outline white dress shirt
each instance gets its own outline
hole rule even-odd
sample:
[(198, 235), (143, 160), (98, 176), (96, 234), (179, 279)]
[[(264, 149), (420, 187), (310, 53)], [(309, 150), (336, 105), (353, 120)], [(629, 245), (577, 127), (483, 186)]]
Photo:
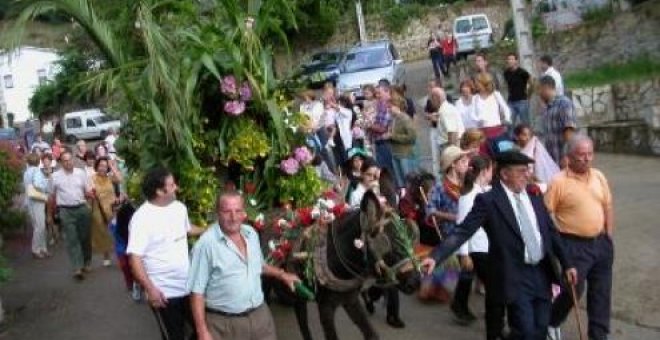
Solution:
[[(459, 248), (457, 254), (462, 256), (471, 254), (472, 253), (488, 253), (489, 247), (489, 243), (487, 235), (481, 226), (472, 237)], [(483, 187), (475, 183), (473, 189), (468, 193), (463, 195), (459, 198), (457, 218), (457, 224), (462, 223), (472, 208), (476, 197), (478, 194), (486, 192), (490, 190), (490, 186)]]
[[(537, 218), (530, 199), (525, 189), (522, 192), (518, 194), (523, 204), (523, 206), (533, 226), (534, 230), (534, 234), (542, 250), (543, 248), (542, 241)], [(516, 220), (520, 229), (520, 221), (519, 212), (517, 208), (515, 193), (508, 188), (503, 182), (502, 185), (508, 197), (510, 203), (516, 216)], [(530, 256), (526, 246), (525, 247), (525, 263), (529, 263), (532, 261), (529, 260)]]
[(509, 123), (511, 119), (511, 114), (508, 105), (498, 90), (492, 93), (492, 94), (485, 98), (478, 95), (475, 96), (475, 115), (479, 121), (484, 123), (479, 127), (493, 127), (500, 126), (506, 123)]
[(561, 96), (564, 95), (564, 87), (562, 77), (560, 74), (554, 67), (550, 66), (544, 73), (544, 75), (548, 75), (552, 77), (554, 79), (555, 83), (555, 87), (557, 95)]

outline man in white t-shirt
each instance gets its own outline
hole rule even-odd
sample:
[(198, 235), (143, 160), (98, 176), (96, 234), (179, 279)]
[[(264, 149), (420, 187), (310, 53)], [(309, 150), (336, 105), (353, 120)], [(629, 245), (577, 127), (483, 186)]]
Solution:
[(104, 140), (106, 144), (108, 152), (111, 158), (114, 159), (116, 156), (116, 150), (114, 144), (118, 137), (118, 133), (116, 129), (112, 128), (108, 129), (108, 134)]
[(437, 143), (443, 150), (446, 146), (451, 145), (459, 146), (460, 138), (465, 130), (461, 115), (453, 104), (450, 103), (447, 99), (445, 91), (441, 87), (437, 87), (432, 90), (432, 94), (442, 102), (437, 113)]
[(187, 208), (176, 197), (177, 186), (171, 172), (164, 168), (155, 168), (146, 175), (142, 184), (143, 193), (148, 200), (134, 213), (129, 226), (129, 238), (127, 248), (131, 267), (136, 279), (145, 291), (150, 305), (156, 316), (163, 339), (184, 340), (186, 324), (192, 325), (192, 320), (186, 284), (188, 279), (189, 259), (187, 236), (201, 233), (200, 229), (191, 225), (188, 218)]
[(539, 67), (542, 72), (542, 75), (546, 75), (550, 76), (554, 79), (555, 83), (555, 87), (557, 95), (562, 96), (564, 95), (564, 87), (562, 77), (558, 71), (553, 67), (553, 59), (548, 55), (543, 55), (539, 60)]

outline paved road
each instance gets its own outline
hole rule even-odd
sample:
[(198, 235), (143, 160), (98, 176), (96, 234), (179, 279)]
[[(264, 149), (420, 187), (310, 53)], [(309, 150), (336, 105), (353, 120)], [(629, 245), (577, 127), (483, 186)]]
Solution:
[[(68, 262), (63, 247), (57, 247), (54, 258), (43, 261), (32, 260), (29, 255), (29, 241), (25, 237), (11, 242), (6, 252), (15, 270), (14, 280), (0, 288), (0, 295), (9, 314), (10, 326), (0, 335), (0, 339), (27, 340), (53, 339), (57, 340), (158, 339), (155, 321), (145, 305), (132, 302), (124, 290), (119, 270), (115, 268), (100, 268), (100, 258), (95, 259), (96, 268), (88, 280), (78, 284), (69, 277)], [(616, 339), (660, 339), (660, 274), (660, 248), (656, 247), (660, 239), (657, 212), (660, 202), (660, 180), (657, 174), (660, 170), (660, 159), (615, 155), (599, 154), (597, 163), (611, 180), (616, 199), (617, 221), (614, 306), (613, 331)], [(468, 329), (454, 324), (446, 306), (420, 304), (414, 297), (403, 297), (402, 302), (402, 314), (408, 328), (395, 331), (384, 324), (384, 308), (379, 308), (372, 319), (384, 340), (415, 339), (444, 339), (469, 340), (482, 338), (484, 329), (481, 321)], [(280, 339), (300, 339), (291, 309), (275, 304), (273, 308)], [(342, 339), (360, 339), (359, 334), (341, 310), (337, 319)], [(316, 310), (310, 308), (313, 329), (321, 336)], [(481, 296), (472, 300), (473, 308), (480, 316), (483, 311)], [(573, 324), (569, 323), (565, 328), (569, 339), (576, 339)]]

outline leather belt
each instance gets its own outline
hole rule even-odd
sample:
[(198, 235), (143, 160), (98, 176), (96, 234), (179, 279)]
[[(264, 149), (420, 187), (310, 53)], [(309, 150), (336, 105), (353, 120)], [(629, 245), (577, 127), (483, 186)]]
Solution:
[(216, 314), (227, 317), (246, 317), (256, 310), (262, 306), (260, 304), (260, 306), (253, 308), (251, 308), (239, 313), (231, 313), (218, 310), (206, 307), (205, 309), (207, 313)]
[(58, 205), (57, 208), (66, 209), (75, 209), (83, 207), (86, 204), (82, 203), (81, 204), (75, 205)]

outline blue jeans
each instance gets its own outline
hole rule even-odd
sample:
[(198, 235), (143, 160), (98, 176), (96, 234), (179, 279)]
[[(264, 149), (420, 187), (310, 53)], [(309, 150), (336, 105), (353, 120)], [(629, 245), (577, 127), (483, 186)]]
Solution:
[(395, 176), (393, 164), (393, 159), (391, 151), (391, 144), (387, 141), (375, 141), (375, 151), (376, 161), (381, 169), (387, 169), (391, 176)]
[(405, 179), (406, 175), (412, 171), (414, 167), (414, 158), (406, 158), (395, 156), (393, 154), (393, 161), (394, 173), (396, 177), (396, 183), (398, 188), (402, 188), (406, 187), (406, 183)]
[(519, 124), (523, 123), (529, 125), (531, 124), (529, 113), (529, 100), (521, 100), (519, 101), (509, 101), (508, 104), (510, 108), (511, 112), (511, 121), (513, 128)]
[(431, 56), (431, 60), (433, 68), (434, 73), (436, 78), (441, 78), (441, 73), (443, 73), (444, 69), (444, 60), (442, 55), (440, 54), (432, 54)]

